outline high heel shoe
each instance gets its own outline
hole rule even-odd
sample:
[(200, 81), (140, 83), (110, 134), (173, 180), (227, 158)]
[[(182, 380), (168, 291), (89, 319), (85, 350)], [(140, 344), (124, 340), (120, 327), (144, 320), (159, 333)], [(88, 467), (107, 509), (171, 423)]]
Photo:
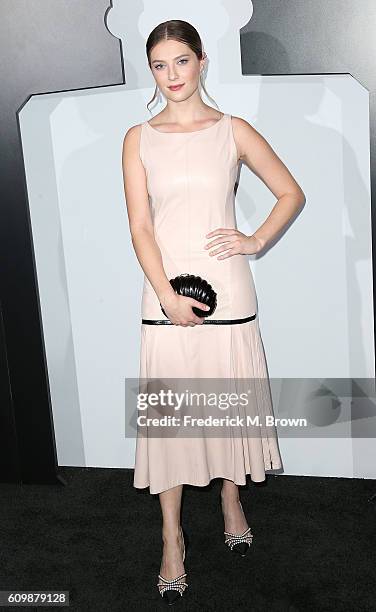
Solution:
[[(159, 580), (157, 586), (162, 597), (168, 605), (172, 605), (178, 598), (180, 593), (182, 597), (189, 584), (183, 579), (188, 575), (184, 573), (170, 580), (166, 580), (164, 577), (159, 574), (158, 576)], [(181, 526), (181, 531), (183, 542), (183, 555), (182, 559), (184, 564), (186, 553), (186, 537)]]
[[(253, 539), (253, 535), (251, 532), (251, 528), (247, 527), (245, 531), (241, 534), (236, 534), (229, 532), (224, 531), (225, 539), (225, 543), (230, 549), (230, 550), (239, 554), (243, 557), (245, 556), (249, 549)], [(222, 508), (222, 498), (220, 494), (220, 502)], [(240, 500), (239, 501), (242, 508)]]
[(225, 537), (225, 544), (229, 546), (231, 550), (236, 552), (243, 557), (245, 556), (252, 542), (253, 535), (249, 526), (243, 533), (238, 535), (228, 532), (224, 532)]

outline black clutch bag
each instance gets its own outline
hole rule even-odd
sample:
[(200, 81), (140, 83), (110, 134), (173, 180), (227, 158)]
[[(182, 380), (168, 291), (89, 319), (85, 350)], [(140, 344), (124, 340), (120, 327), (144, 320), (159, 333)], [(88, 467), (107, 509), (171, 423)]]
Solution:
[[(174, 278), (170, 279), (170, 283), (177, 294), (193, 298), (209, 306), (211, 308), (206, 311), (194, 306), (192, 308), (193, 312), (200, 317), (206, 317), (214, 313), (217, 305), (217, 294), (209, 283), (204, 278), (187, 273), (178, 275)], [(161, 304), (161, 309), (164, 315), (167, 316), (162, 306)]]

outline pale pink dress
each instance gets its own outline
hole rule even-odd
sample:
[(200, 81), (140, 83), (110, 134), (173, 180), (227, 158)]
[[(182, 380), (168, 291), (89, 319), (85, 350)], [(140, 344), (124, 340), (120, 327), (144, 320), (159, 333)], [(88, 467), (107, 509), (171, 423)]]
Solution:
[[(237, 151), (233, 135), (231, 115), (225, 113), (218, 122), (208, 128), (190, 132), (160, 132), (146, 121), (141, 125), (140, 156), (146, 171), (148, 191), (156, 241), (161, 251), (165, 273), (169, 279), (186, 272), (205, 278), (217, 292), (217, 307), (210, 319), (234, 319), (247, 317), (257, 312), (257, 298), (252, 274), (247, 256), (238, 254), (219, 261), (203, 247), (210, 241), (204, 236), (215, 228), (236, 228), (234, 185), (237, 177), (238, 166)], [(237, 411), (260, 416), (263, 422), (265, 415), (274, 415), (264, 350), (257, 318), (242, 324), (181, 326), (141, 324), (140, 379), (181, 379), (183, 390), (185, 379), (213, 378), (233, 381), (235, 389), (252, 387), (254, 393), (251, 406)], [(184, 483), (205, 487), (212, 478), (223, 477), (241, 485), (245, 485), (247, 473), (255, 483), (265, 480), (265, 471), (282, 467), (275, 427), (254, 427), (251, 437), (241, 428), (227, 430), (229, 435), (206, 435), (204, 427), (198, 435), (183, 438), (160, 436), (148, 436), (144, 426), (137, 436), (135, 461), (134, 486), (138, 488), (150, 487), (150, 493), (155, 494)], [(145, 274), (142, 301), (142, 319), (165, 319), (156, 294)]]

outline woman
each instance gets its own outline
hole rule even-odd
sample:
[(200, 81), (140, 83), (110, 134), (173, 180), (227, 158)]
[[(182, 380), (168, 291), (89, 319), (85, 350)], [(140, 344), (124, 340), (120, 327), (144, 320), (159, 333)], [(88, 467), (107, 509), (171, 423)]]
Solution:
[[(146, 47), (148, 62), (158, 88), (167, 100), (166, 106), (152, 121), (131, 127), (125, 135), (123, 147), (124, 187), (133, 246), (145, 274), (142, 303), (140, 378), (203, 379), (268, 381), (265, 358), (258, 323), (256, 293), (250, 268), (245, 255), (257, 253), (273, 240), (305, 203), (304, 193), (291, 174), (263, 137), (246, 120), (216, 111), (202, 101), (199, 85), (206, 91), (201, 81), (206, 58), (198, 31), (186, 21), (172, 20), (160, 24), (150, 33)], [(150, 493), (159, 495), (163, 519), (162, 537), (164, 546), (158, 585), (159, 593), (169, 604), (183, 594), (188, 586), (184, 565), (185, 544), (180, 522), (182, 488), (184, 483), (205, 487), (212, 478), (223, 478), (221, 501), (225, 530), (225, 542), (232, 550), (244, 555), (252, 541), (252, 535), (240, 503), (238, 485), (245, 485), (247, 473), (255, 483), (265, 480), (265, 470), (280, 468), (281, 463), (275, 430), (260, 428), (251, 436), (246, 436), (242, 427), (237, 433), (215, 438), (200, 428), (200, 434), (183, 440), (172, 433), (171, 437), (151, 435), (150, 424), (146, 434), (138, 431), (134, 483), (135, 488), (150, 487)], [(240, 159), (262, 179), (278, 200), (267, 220), (250, 237), (238, 231), (233, 210), (235, 180)], [(199, 277), (211, 285), (202, 301), (173, 287), (169, 279), (188, 273)], [(269, 388), (254, 383), (256, 391), (248, 412), (273, 415)], [(160, 414), (172, 412), (162, 409)]]

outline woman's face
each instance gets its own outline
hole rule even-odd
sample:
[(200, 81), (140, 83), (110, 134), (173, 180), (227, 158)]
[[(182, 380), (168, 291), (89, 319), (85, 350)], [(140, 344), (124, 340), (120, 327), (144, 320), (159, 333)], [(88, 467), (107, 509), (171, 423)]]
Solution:
[[(166, 40), (160, 42), (154, 46), (150, 54), (150, 61), (152, 73), (161, 92), (170, 100), (182, 100), (187, 98), (197, 89), (199, 80), (200, 70), (203, 66), (204, 60), (198, 60), (197, 56), (186, 44), (172, 40)], [(180, 89), (174, 90), (169, 87), (175, 85), (183, 85)]]

